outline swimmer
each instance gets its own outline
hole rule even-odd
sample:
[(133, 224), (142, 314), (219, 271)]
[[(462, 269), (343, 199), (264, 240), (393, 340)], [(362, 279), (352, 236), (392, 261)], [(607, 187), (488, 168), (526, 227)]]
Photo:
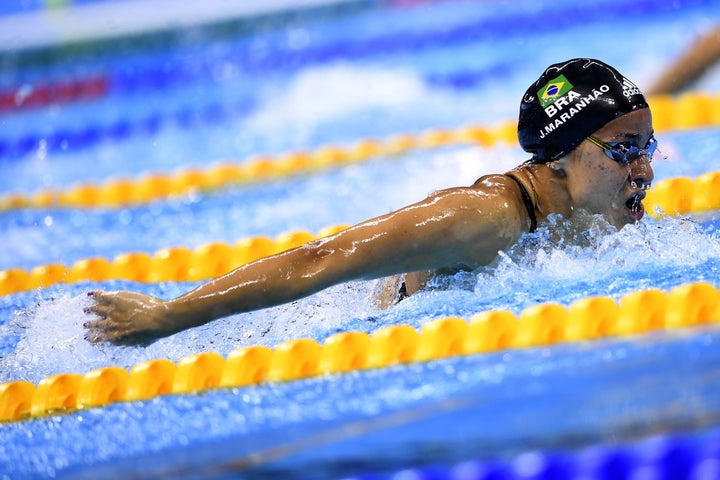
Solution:
[(720, 60), (720, 25), (696, 39), (656, 80), (648, 90), (648, 95), (671, 94), (678, 93), (700, 78)]
[(425, 199), (388, 214), (360, 223), (334, 235), (312, 241), (306, 245), (244, 265), (175, 299), (167, 300), (129, 291), (91, 291), (94, 302), (86, 311), (96, 317), (86, 323), (86, 338), (92, 342), (108, 341), (117, 344), (148, 344), (152, 341), (229, 315), (261, 309), (297, 300), (342, 282), (387, 277), (392, 289), (382, 299), (387, 305), (421, 289), (432, 275), (474, 269), (488, 264), (552, 213), (569, 218), (579, 211), (600, 215), (617, 228), (639, 221), (644, 216), (643, 198), (654, 177), (650, 162), (656, 147), (649, 107), (639, 88), (609, 65), (595, 59), (574, 59), (550, 66), (526, 92), (521, 100), (518, 129), (519, 144), (533, 157), (507, 173), (482, 176), (474, 184), (434, 192)]

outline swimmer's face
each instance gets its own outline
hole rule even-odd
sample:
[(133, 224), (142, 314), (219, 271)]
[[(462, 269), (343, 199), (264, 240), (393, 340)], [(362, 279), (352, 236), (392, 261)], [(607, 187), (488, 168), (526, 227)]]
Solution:
[[(572, 153), (570, 162), (565, 166), (568, 177), (568, 185), (573, 202), (573, 207), (583, 209), (593, 214), (601, 214), (612, 224), (618, 228), (641, 219), (645, 212), (642, 202), (645, 196), (645, 190), (655, 177), (648, 156), (639, 156), (626, 165), (610, 159), (602, 149), (586, 139)], [(645, 148), (653, 134), (650, 109), (644, 108), (622, 116), (612, 121), (594, 133), (592, 136), (605, 143), (628, 142), (640, 148)]]

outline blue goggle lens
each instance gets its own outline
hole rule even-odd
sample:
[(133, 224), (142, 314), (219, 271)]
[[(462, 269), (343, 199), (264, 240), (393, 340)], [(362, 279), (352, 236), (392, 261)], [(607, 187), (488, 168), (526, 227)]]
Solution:
[(651, 136), (646, 145), (642, 148), (638, 147), (634, 142), (613, 142), (607, 143), (601, 141), (591, 136), (587, 139), (602, 149), (609, 158), (623, 165), (628, 165), (639, 157), (646, 156), (650, 161), (657, 148), (657, 140)]

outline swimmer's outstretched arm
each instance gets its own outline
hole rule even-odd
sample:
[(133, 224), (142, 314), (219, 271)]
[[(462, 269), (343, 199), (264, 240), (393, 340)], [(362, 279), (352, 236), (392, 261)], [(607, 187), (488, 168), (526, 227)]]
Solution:
[(293, 301), (312, 294), (330, 286), (351, 280), (376, 278), (400, 273), (449, 267), (474, 267), (491, 262), (499, 251), (516, 241), (524, 227), (521, 217), (522, 206), (513, 198), (508, 201), (501, 185), (489, 192), (479, 188), (458, 188), (441, 191), (420, 202), (383, 216), (364, 222), (332, 236), (316, 240), (298, 248), (250, 263), (173, 300), (165, 301), (147, 295), (131, 292), (91, 292), (96, 303), (87, 310), (97, 315), (98, 319), (88, 322), (86, 338), (93, 342), (106, 341), (121, 344), (147, 343), (157, 339), (228, 315), (260, 309)]

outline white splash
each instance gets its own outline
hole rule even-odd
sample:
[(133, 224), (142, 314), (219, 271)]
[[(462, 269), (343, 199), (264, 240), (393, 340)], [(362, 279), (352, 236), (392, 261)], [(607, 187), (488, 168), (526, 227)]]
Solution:
[(87, 319), (82, 310), (90, 304), (87, 295), (79, 295), (75, 297), (65, 296), (48, 299), (40, 297), (35, 305), (17, 312), (9, 323), (0, 327), (0, 337), (10, 334), (20, 335), (20, 339), (12, 355), (0, 357), (0, 381), (25, 380), (36, 381), (45, 376), (63, 373), (85, 373), (93, 367), (113, 365), (105, 349), (95, 347), (83, 339), (83, 324)]
[(63, 373), (86, 373), (96, 368), (111, 366), (119, 366), (129, 369), (136, 364), (150, 359), (165, 358), (176, 361), (187, 355), (208, 351), (214, 351), (224, 355), (239, 347), (255, 345), (274, 346), (288, 340), (300, 338), (322, 338), (333, 332), (343, 330), (349, 318), (368, 315), (377, 310), (370, 298), (374, 282), (351, 282), (330, 288), (318, 294), (286, 305), (229, 317), (161, 339), (150, 345), (133, 347), (104, 344), (92, 344), (85, 339), (84, 323), (95, 317), (91, 314), (85, 314), (83, 310), (93, 302), (86, 294), (53, 298), (38, 298), (37, 303), (29, 308), (17, 311), (9, 323), (0, 326), (0, 338), (16, 336), (21, 337), (12, 353), (0, 356), (0, 382), (24, 380), (36, 383), (48, 376)]
[(549, 224), (539, 229), (536, 235), (527, 236), (507, 253), (502, 253), (496, 265), (479, 273), (477, 277), (476, 292), (496, 291), (499, 296), (508, 289), (520, 292), (536, 291), (550, 286), (556, 294), (563, 289), (574, 290), (579, 296), (589, 284), (602, 284), (610, 287), (618, 281), (643, 283), (652, 284), (663, 272), (684, 271), (709, 261), (720, 260), (720, 243), (717, 231), (707, 230), (689, 217), (667, 217), (627, 226), (618, 231), (598, 217), (586, 217), (574, 222), (565, 222), (560, 218), (549, 218)]

